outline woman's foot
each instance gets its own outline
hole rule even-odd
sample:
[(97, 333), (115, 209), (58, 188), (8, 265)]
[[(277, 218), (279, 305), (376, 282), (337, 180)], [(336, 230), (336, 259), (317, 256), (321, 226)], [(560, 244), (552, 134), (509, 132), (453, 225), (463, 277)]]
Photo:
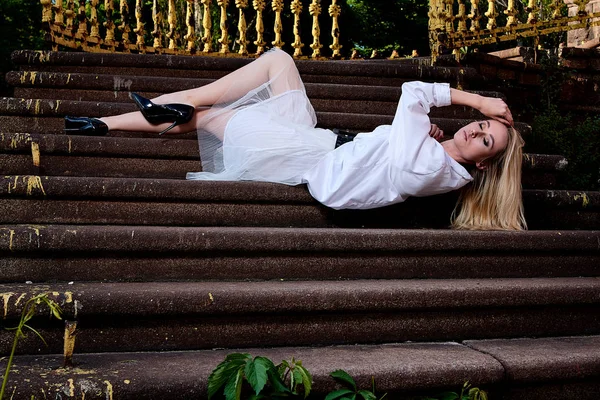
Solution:
[(170, 126), (158, 134), (162, 135), (176, 126), (184, 124), (188, 122), (193, 118), (195, 110), (194, 106), (183, 104), (155, 104), (150, 100), (135, 93), (131, 93), (130, 97), (136, 104), (142, 113), (146, 120), (152, 124), (157, 125), (163, 123), (173, 122)]
[(109, 130), (107, 125), (100, 120), (95, 118), (80, 117), (76, 117), (64, 116), (65, 126), (64, 130), (66, 134), (75, 135), (103, 136), (107, 134)]

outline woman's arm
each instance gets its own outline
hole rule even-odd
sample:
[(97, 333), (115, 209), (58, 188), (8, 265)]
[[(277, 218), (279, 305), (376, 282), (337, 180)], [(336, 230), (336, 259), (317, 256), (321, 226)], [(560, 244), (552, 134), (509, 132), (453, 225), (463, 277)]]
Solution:
[(514, 125), (513, 117), (507, 105), (502, 99), (496, 98), (486, 97), (476, 94), (466, 92), (452, 88), (450, 89), (451, 99), (451, 103), (454, 105), (464, 105), (469, 106), (478, 110), (483, 114), (498, 121), (508, 125)]

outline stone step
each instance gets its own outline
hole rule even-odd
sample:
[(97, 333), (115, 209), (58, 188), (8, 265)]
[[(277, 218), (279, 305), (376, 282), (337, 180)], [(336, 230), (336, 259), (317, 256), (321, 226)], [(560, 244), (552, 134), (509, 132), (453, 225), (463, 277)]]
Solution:
[[(62, 119), (65, 115), (83, 115), (93, 117), (109, 116), (138, 110), (133, 103), (109, 103), (85, 101), (11, 98), (0, 98), (0, 123), (4, 132), (53, 133), (62, 133), (64, 126)], [(370, 132), (378, 126), (392, 123), (394, 115), (372, 114), (365, 114), (317, 111), (318, 126), (325, 128), (338, 128), (347, 129), (359, 132)], [(437, 125), (450, 136), (473, 120), (468, 118), (449, 118), (445, 117), (432, 117), (431, 122)], [(532, 129), (529, 125), (517, 122), (515, 126), (524, 136), (528, 135)], [(193, 134), (179, 135), (181, 137), (196, 138), (195, 131)], [(136, 133), (128, 133), (124, 135), (139, 135)], [(113, 136), (119, 134), (115, 132)]]
[[(169, 93), (201, 87), (213, 82), (213, 79), (174, 78), (162, 77), (141, 77), (137, 75), (119, 75), (119, 76), (99, 74), (69, 73), (52, 73), (40, 71), (9, 71), (6, 76), (6, 82), (15, 88), (28, 89), (57, 89), (105, 91), (112, 92), (114, 101), (114, 92), (142, 92)], [(398, 102), (402, 92), (401, 87), (328, 84), (324, 83), (305, 83), (306, 93), (310, 99), (333, 99)], [(501, 93), (490, 91), (471, 91), (484, 96), (504, 98)], [(24, 98), (37, 98), (28, 96)]]
[(437, 230), (395, 230), (280, 228), (216, 228), (120, 226), (30, 225), (9, 224), (0, 226), (0, 265), (3, 272), (0, 276), (1, 282), (98, 281), (208, 280), (270, 280), (275, 279), (298, 280), (446, 278), (598, 276), (600, 264), (599, 231), (564, 231), (484, 232)]
[[(0, 223), (146, 225), (219, 226), (323, 227), (332, 226), (375, 228), (446, 228), (458, 196), (454, 193), (424, 198), (411, 198), (401, 204), (374, 210), (334, 210), (323, 206), (313, 199), (304, 186), (293, 187), (260, 182), (214, 182), (173, 180), (60, 177), (17, 175), (0, 177), (0, 204), (7, 212), (0, 215)], [(530, 229), (594, 229), (600, 221), (600, 192), (541, 190), (524, 190), (523, 195), (526, 216)]]
[[(142, 138), (96, 137), (65, 135), (43, 135), (23, 133), (0, 133), (0, 168), (5, 175), (52, 175), (122, 177), (169, 178), (184, 179), (187, 172), (201, 170), (197, 144), (189, 140), (166, 138)], [(525, 188), (551, 188), (555, 186), (557, 174), (567, 165), (567, 160), (560, 156), (554, 155), (526, 154), (523, 165), (524, 171), (522, 182)], [(32, 155), (32, 143), (36, 143), (39, 149), (39, 164), (34, 166)], [(176, 159), (181, 162), (172, 162)]]
[[(574, 399), (595, 400), (600, 389), (599, 379), (600, 361), (600, 337), (596, 336), (526, 339), (470, 341), (463, 343), (417, 343), (321, 347), (317, 348), (293, 347), (262, 349), (210, 350), (186, 352), (74, 354), (75, 368), (62, 368), (63, 358), (59, 355), (16, 357), (14, 369), (19, 371), (9, 376), (8, 388), (15, 400), (28, 400), (42, 392), (49, 397), (99, 399), (113, 398), (128, 399), (207, 398), (207, 376), (230, 352), (241, 352), (270, 357), (275, 363), (293, 358), (301, 361), (314, 377), (313, 392), (316, 398), (323, 398), (328, 392), (338, 388), (328, 374), (337, 369), (343, 369), (355, 378), (359, 388), (370, 389), (374, 380), (379, 396), (386, 392), (390, 398), (404, 398), (410, 395), (433, 395), (448, 389), (456, 391), (467, 381), (473, 385), (487, 390), (490, 398), (541, 400), (555, 399), (568, 400)], [(0, 367), (5, 366), (6, 360), (0, 360)]]
[[(12, 53), (13, 63), (27, 69), (49, 72), (62, 72), (73, 73), (86, 72), (116, 75), (161, 76), (196, 78), (217, 78), (252, 61), (252, 59), (238, 58), (173, 56), (163, 55), (85, 53), (67, 52), (39, 52), (28, 50), (19, 50)], [(340, 83), (399, 87), (406, 80), (417, 80), (450, 82), (454, 86), (479, 82), (483, 78), (472, 68), (450, 67), (434, 67), (409, 63), (369, 61), (327, 61), (297, 60), (296, 65), (305, 82)]]
[[(244, 347), (293, 346), (415, 341), (434, 341), (551, 335), (600, 334), (600, 278), (589, 278), (446, 280), (366, 280), (331, 282), (224, 282), (86, 283), (30, 285), (1, 285), (0, 292), (4, 300), (5, 325), (15, 325), (21, 315), (23, 302), (41, 292), (48, 291), (64, 310), (64, 319), (77, 321), (76, 348), (78, 353), (113, 351), (157, 351)], [(59, 353), (63, 345), (61, 325), (62, 321), (48, 322), (45, 311), (40, 311), (44, 316), (35, 321), (36, 329), (46, 338), (47, 348), (36, 349), (37, 337), (32, 336), (21, 341), (21, 353)], [(11, 350), (13, 332), (0, 332), (0, 350), (4, 355)], [(268, 337), (261, 335), (261, 331), (270, 332)]]
[[(114, 115), (138, 110), (131, 100), (126, 103), (117, 103), (113, 100), (108, 102), (44, 99), (8, 98), (0, 98), (0, 114), (6, 116), (49, 117), (61, 117), (65, 115), (84, 115), (96, 117)], [(368, 132), (379, 125), (391, 124), (397, 108), (397, 102), (363, 101), (344, 101), (329, 99), (318, 99), (313, 102), (320, 125), (327, 127), (335, 125), (345, 126), (350, 124), (349, 128), (359, 131), (369, 126)], [(485, 118), (479, 113), (474, 111), (468, 107), (456, 106), (432, 108), (431, 116), (432, 122), (448, 129), (446, 133), (451, 135), (461, 127), (475, 120)], [(529, 131), (529, 126), (522, 123), (517, 123), (516, 127), (525, 134)]]

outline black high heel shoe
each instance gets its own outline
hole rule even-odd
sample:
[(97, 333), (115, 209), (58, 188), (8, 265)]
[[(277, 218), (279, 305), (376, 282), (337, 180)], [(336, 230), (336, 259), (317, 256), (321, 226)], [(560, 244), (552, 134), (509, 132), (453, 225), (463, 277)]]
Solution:
[(100, 120), (95, 118), (80, 117), (76, 117), (64, 116), (65, 126), (64, 131), (68, 134), (75, 134), (95, 136), (103, 136), (107, 134), (109, 130), (107, 125)]
[(184, 104), (169, 104), (159, 105), (154, 103), (150, 100), (135, 93), (130, 93), (130, 98), (136, 103), (146, 120), (155, 125), (168, 122), (172, 122), (173, 124), (158, 134), (161, 135), (167, 132), (176, 126), (189, 122), (193, 117), (195, 109), (193, 106)]

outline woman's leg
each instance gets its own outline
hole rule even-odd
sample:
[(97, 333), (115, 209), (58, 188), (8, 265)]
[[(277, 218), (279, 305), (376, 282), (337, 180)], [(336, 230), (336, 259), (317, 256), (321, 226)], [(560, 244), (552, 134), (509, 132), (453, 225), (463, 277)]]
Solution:
[[(194, 107), (207, 106), (237, 100), (250, 91), (272, 79), (279, 74), (287, 74), (275, 81), (272, 89), (275, 95), (290, 89), (300, 89), (302, 84), (293, 60), (288, 54), (282, 51), (276, 51), (267, 54), (229, 74), (207, 85), (198, 88), (162, 95), (151, 100), (157, 104), (181, 103), (193, 105)], [(158, 133), (168, 127), (170, 123), (155, 125), (149, 123), (140, 112), (133, 112), (120, 115), (100, 118), (112, 130), (154, 132)], [(197, 111), (190, 122), (176, 127), (168, 132), (175, 134), (189, 132), (197, 129), (196, 121), (205, 114), (207, 110)]]

